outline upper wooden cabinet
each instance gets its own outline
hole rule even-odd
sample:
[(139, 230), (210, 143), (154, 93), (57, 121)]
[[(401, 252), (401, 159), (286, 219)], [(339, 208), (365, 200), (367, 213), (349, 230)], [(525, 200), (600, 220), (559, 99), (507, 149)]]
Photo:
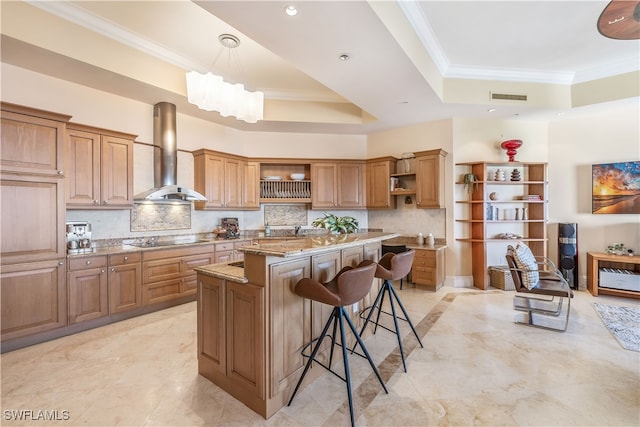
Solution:
[(65, 159), (68, 171), (66, 175), (67, 189), (66, 205), (68, 209), (92, 209), (129, 208), (133, 206), (133, 142), (136, 136), (74, 124), (69, 124), (67, 128)]
[(23, 173), (31, 175), (49, 175), (60, 176), (64, 175), (63, 159), (65, 123), (69, 120), (70, 116), (62, 115), (1, 102), (1, 137), (0, 164), (2, 172)]
[(444, 178), (442, 174), (444, 173), (444, 162), (447, 152), (440, 149), (432, 150), (414, 153), (416, 157), (416, 204), (418, 208), (444, 208)]
[(248, 161), (244, 163), (244, 182), (242, 196), (242, 207), (246, 209), (260, 209), (260, 162)]
[(365, 162), (318, 162), (311, 164), (311, 178), (312, 184), (311, 188), (312, 208), (317, 209), (329, 208), (336, 209), (361, 209), (365, 208)]
[(202, 149), (194, 152), (194, 163), (195, 189), (207, 198), (207, 202), (195, 202), (196, 209), (256, 209), (260, 207), (256, 204), (258, 197), (258, 182), (259, 166), (254, 162), (250, 162), (245, 158), (208, 150)]
[(392, 157), (385, 157), (368, 160), (366, 166), (366, 186), (367, 190), (366, 207), (372, 209), (387, 209), (396, 207), (396, 198), (391, 196), (390, 189), (390, 175), (396, 172), (396, 159)]

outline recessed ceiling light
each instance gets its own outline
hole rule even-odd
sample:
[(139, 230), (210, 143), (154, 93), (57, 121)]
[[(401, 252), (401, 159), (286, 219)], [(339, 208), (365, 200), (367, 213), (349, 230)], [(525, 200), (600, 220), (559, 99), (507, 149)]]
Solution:
[(285, 8), (285, 13), (289, 16), (293, 16), (297, 15), (298, 11), (296, 7), (293, 5), (287, 5)]
[(487, 111), (491, 113), (492, 112), (496, 111), (496, 108), (489, 108)]
[(346, 53), (342, 53), (344, 54), (339, 55), (339, 59), (342, 61), (348, 61), (350, 59), (350, 55)]

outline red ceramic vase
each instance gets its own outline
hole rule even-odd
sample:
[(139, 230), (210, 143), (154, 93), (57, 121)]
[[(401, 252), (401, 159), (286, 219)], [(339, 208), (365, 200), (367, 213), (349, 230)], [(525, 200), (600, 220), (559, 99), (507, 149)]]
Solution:
[(501, 148), (503, 148), (508, 156), (509, 160), (509, 162), (514, 162), (515, 160), (515, 156), (517, 153), (517, 149), (521, 147), (523, 143), (521, 140), (513, 139), (515, 140), (507, 140), (502, 142), (501, 144)]

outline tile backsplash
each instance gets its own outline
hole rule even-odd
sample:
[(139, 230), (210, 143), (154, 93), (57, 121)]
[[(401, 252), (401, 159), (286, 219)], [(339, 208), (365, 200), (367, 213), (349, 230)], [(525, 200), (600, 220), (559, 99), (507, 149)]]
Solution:
[(308, 222), (307, 209), (305, 205), (264, 205), (264, 223), (273, 226), (305, 226)]
[(149, 231), (191, 229), (191, 204), (149, 204), (143, 203), (141, 204), (135, 204), (131, 212), (131, 231)]

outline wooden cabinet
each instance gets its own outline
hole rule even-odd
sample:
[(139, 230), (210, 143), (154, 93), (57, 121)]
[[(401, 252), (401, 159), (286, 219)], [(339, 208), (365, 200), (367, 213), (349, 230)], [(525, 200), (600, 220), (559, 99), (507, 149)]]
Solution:
[(300, 353), (303, 347), (311, 341), (311, 305), (309, 300), (299, 297), (294, 291), (296, 283), (304, 277), (311, 277), (311, 267), (309, 257), (275, 264), (270, 267), (270, 296), (271, 318), (269, 336), (271, 355), (271, 362), (269, 370), (271, 380), (271, 389), (267, 391), (269, 397), (275, 396), (294, 386), (298, 378), (299, 371), (304, 365), (304, 359)]
[(311, 166), (311, 182), (312, 180), (311, 192), (312, 208), (318, 209), (327, 208), (333, 208), (337, 207), (337, 199), (336, 190), (337, 184), (336, 167), (335, 163), (313, 163)]
[[(196, 209), (256, 209), (258, 181), (253, 179), (257, 176), (258, 165), (253, 162), (249, 163), (246, 158), (203, 149), (194, 152), (194, 161), (195, 189), (207, 198), (207, 202), (195, 202)], [(246, 182), (245, 179), (251, 179), (251, 182)]]
[(0, 227), (1, 231), (0, 248), (0, 262), (2, 266), (0, 277), (2, 350), (9, 348), (4, 344), (12, 340), (63, 327), (67, 324), (66, 264), (64, 190), (64, 131), (69, 117), (53, 113), (1, 102), (0, 155)]
[(199, 265), (205, 265), (213, 263), (214, 257), (214, 248), (212, 243), (211, 245), (201, 245), (184, 248), (173, 248), (144, 252), (143, 257), (143, 274), (142, 299), (144, 306), (196, 294), (196, 274), (193, 268)]
[(365, 207), (365, 164), (362, 162), (340, 162), (334, 163), (318, 162), (311, 164), (311, 199), (313, 209), (333, 208), (334, 209), (361, 209)]
[(227, 262), (243, 260), (244, 256), (243, 252), (239, 251), (238, 248), (248, 245), (250, 241), (246, 240), (241, 241), (229, 241), (215, 244), (214, 263), (220, 263)]
[(226, 376), (226, 318), (225, 280), (199, 274), (198, 279), (197, 317), (198, 357), (200, 373), (211, 378), (220, 379)]
[(140, 252), (120, 254), (109, 255), (109, 262), (108, 278), (109, 288), (110, 313), (114, 314), (142, 307), (143, 303), (142, 294), (142, 256)]
[(264, 369), (264, 339), (265, 335), (264, 308), (264, 288), (255, 285), (238, 283), (208, 276), (200, 275), (198, 279), (198, 308), (197, 313), (198, 361), (200, 373), (216, 382), (229, 385), (224, 389), (235, 397), (248, 400), (251, 408), (257, 410), (255, 406), (265, 398)]
[(260, 162), (248, 161), (244, 165), (244, 181), (242, 197), (242, 207), (245, 209), (254, 209), (258, 210), (260, 207)]
[[(456, 240), (471, 243), (472, 271), (474, 286), (480, 289), (487, 289), (489, 285), (488, 270), (489, 265), (506, 265), (505, 257), (507, 245), (514, 245), (519, 241), (525, 242), (536, 256), (546, 257), (548, 244), (547, 229), (547, 164), (513, 162), (505, 163), (470, 162), (456, 164), (457, 172), (461, 178), (457, 183), (459, 199), (455, 202), (460, 208), (455, 220), (466, 225), (466, 235)], [(471, 188), (466, 185), (463, 178), (464, 174), (474, 174), (478, 180)], [(510, 181), (510, 175), (515, 168), (520, 172), (520, 181)], [(505, 172), (506, 179), (502, 181), (495, 180), (495, 174), (499, 169)]]
[[(330, 281), (344, 265), (354, 265), (365, 259), (378, 260), (381, 248), (380, 242), (371, 242), (354, 247), (337, 248), (312, 255), (288, 258), (250, 253), (245, 254), (244, 273), (248, 283), (240, 283), (220, 277), (216, 278), (203, 273), (198, 273), (198, 372), (267, 419), (286, 404), (304, 367), (305, 360), (300, 351), (319, 335), (333, 308), (329, 305), (313, 302), (296, 294), (295, 286), (303, 278), (311, 277), (321, 282)], [(323, 345), (319, 359), (327, 361), (330, 344), (327, 339)], [(311, 369), (310, 378), (316, 378), (326, 371)], [(351, 343), (354, 338), (350, 333), (347, 341)], [(351, 319), (357, 318), (357, 313), (351, 313)]]
[(367, 209), (385, 209), (396, 208), (396, 199), (390, 195), (390, 176), (396, 172), (396, 159), (392, 157), (369, 159), (366, 164), (366, 186), (367, 190), (366, 205)]
[(593, 296), (604, 295), (608, 295), (640, 299), (640, 292), (623, 289), (617, 289), (609, 285), (602, 286), (600, 280), (600, 269), (603, 268), (623, 270), (640, 274), (640, 256), (613, 255), (604, 253), (587, 252), (587, 289)]
[(0, 243), (1, 253), (0, 260), (2, 265), (32, 261), (62, 259), (66, 256), (65, 230), (64, 187), (62, 178), (54, 177), (6, 174), (2, 173), (0, 177), (1, 238)]
[(1, 323), (2, 342), (62, 327), (67, 324), (67, 298), (65, 278), (65, 264), (63, 260), (49, 260), (19, 264), (4, 265), (0, 274)]
[(414, 260), (412, 265), (411, 274), (411, 280), (417, 287), (421, 287), (431, 291), (436, 291), (443, 286), (445, 277), (445, 248), (426, 249), (414, 248), (415, 252)]
[(415, 153), (416, 173), (416, 206), (419, 208), (445, 208), (444, 191), (444, 160), (447, 154), (444, 150), (438, 149)]
[(21, 173), (32, 175), (60, 176), (64, 174), (64, 141), (65, 123), (69, 120), (70, 116), (19, 106), (2, 102), (1, 107), (1, 124), (0, 128), (2, 147), (0, 151), (0, 168), (2, 172)]
[(67, 128), (66, 145), (66, 162), (68, 170), (66, 175), (67, 189), (67, 209), (114, 209), (130, 208), (133, 204), (133, 146), (136, 136), (75, 124), (69, 124)]
[(69, 314), (69, 324), (73, 324), (94, 319), (108, 316), (109, 312), (108, 295), (107, 255), (103, 256), (85, 257), (69, 260), (68, 286)]
[(251, 284), (243, 284), (227, 280), (225, 293), (226, 299), (226, 376), (236, 384), (240, 385), (243, 394), (254, 396), (258, 399), (264, 399), (264, 341), (265, 333), (264, 310), (264, 288)]

